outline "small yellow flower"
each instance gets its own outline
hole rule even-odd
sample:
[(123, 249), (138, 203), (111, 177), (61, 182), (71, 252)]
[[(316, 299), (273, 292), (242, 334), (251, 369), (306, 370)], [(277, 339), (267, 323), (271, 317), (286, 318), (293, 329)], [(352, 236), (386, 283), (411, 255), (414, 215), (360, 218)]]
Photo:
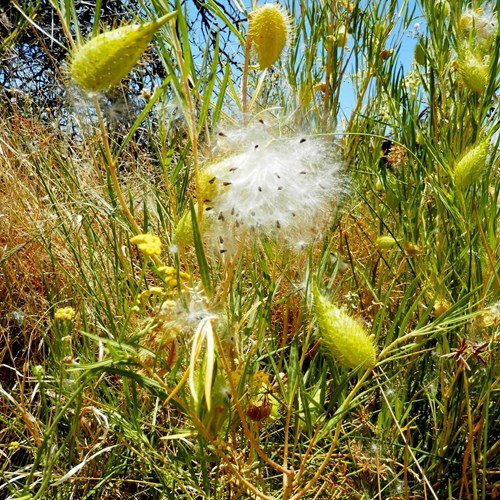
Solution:
[(162, 243), (159, 237), (148, 233), (134, 236), (135, 237), (130, 238), (130, 243), (137, 245), (139, 251), (149, 256), (161, 254), (162, 248)]
[(164, 290), (160, 287), (154, 286), (144, 291), (139, 294), (137, 298), (136, 305), (143, 304), (151, 297), (156, 296), (164, 296), (165, 294)]
[(72, 320), (76, 314), (76, 311), (71, 307), (65, 307), (58, 309), (55, 313), (54, 317), (56, 320), (67, 321)]
[(20, 448), (20, 443), (17, 441), (13, 441), (9, 443), (8, 448), (9, 451), (15, 451)]

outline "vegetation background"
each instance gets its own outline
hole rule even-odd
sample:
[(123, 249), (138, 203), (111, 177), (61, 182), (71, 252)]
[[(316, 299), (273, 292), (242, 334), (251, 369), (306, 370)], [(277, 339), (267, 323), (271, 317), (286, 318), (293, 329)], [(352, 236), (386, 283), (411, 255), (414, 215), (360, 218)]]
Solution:
[[(475, 498), (498, 498), (500, 487), (500, 449), (498, 343), (500, 321), (499, 168), (499, 5), (458, 0), (340, 2), (285, 0), (282, 5), (294, 30), (284, 54), (266, 71), (257, 70), (253, 52), (245, 69), (249, 4), (239, 2), (15, 0), (0, 9), (0, 498), (48, 499), (193, 498)], [(234, 254), (216, 253), (201, 212), (202, 174), (226, 157), (237, 164), (241, 157), (220, 147), (221, 137), (247, 138), (246, 120), (256, 125), (261, 119), (277, 142), (292, 138), (326, 142), (335, 153), (326, 160), (340, 167), (333, 211), (314, 242), (290, 248), (275, 234), (251, 233)], [(176, 19), (159, 31), (143, 59), (121, 86), (92, 97), (71, 82), (68, 69), (73, 47), (104, 30), (130, 22), (154, 19), (175, 10)], [(329, 351), (310, 292), (316, 282), (322, 294), (361, 323), (377, 347), (376, 367), (347, 369)], [(131, 238), (144, 232), (160, 237), (159, 253), (135, 244)], [(409, 31), (417, 46), (411, 65), (400, 57)], [(341, 107), (347, 87), (354, 89), (353, 106)]]

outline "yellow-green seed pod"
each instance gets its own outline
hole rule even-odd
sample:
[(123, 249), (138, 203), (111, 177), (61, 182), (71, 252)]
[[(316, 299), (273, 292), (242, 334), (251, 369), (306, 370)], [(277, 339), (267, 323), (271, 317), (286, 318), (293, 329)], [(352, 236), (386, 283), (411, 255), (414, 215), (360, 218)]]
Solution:
[[(175, 229), (175, 240), (180, 249), (183, 249), (190, 246), (194, 246), (193, 225), (191, 215), (191, 211), (187, 210), (181, 218), (178, 223)], [(197, 211), (197, 205), (195, 205), (195, 211)]]
[(414, 58), (416, 63), (420, 65), (425, 65), (426, 61), (426, 55), (423, 43), (423, 39), (421, 37), (415, 46), (414, 53)]
[(281, 7), (275, 4), (265, 4), (252, 11), (249, 15), (249, 24), (248, 33), (249, 39), (254, 45), (258, 58), (260, 69), (266, 69), (276, 62), (285, 46), (291, 31), (290, 24), (286, 15)]
[(175, 17), (176, 11), (157, 20), (140, 25), (128, 25), (101, 34), (93, 38), (76, 50), (73, 55), (70, 68), (70, 73), (73, 80), (85, 90), (91, 92), (103, 91), (118, 84), (130, 71), (136, 64), (147, 48), (155, 33), (167, 22)]
[(455, 184), (457, 188), (462, 191), (465, 191), (473, 182), (481, 177), (484, 171), (486, 163), (486, 159), (489, 148), (489, 139), (485, 139), (476, 146), (468, 151), (456, 164), (454, 171)]
[(380, 236), (376, 238), (375, 243), (375, 244), (379, 250), (387, 250), (393, 248), (397, 245), (397, 242), (393, 237), (385, 235), (386, 236)]
[(347, 45), (349, 38), (348, 32), (346, 26), (341, 25), (338, 29), (335, 38), (336, 46), (339, 47), (344, 47)]
[(320, 330), (321, 342), (340, 364), (344, 368), (354, 368), (361, 366), (366, 369), (374, 368), (376, 362), (376, 355), (375, 348), (371, 339), (360, 322), (348, 315), (344, 310), (339, 308), (324, 298), (320, 293), (316, 283), (313, 286), (313, 306), (317, 319)]
[(458, 70), (464, 84), (470, 89), (478, 94), (482, 94), (485, 90), (488, 83), (488, 67), (471, 52), (467, 51), (458, 59)]

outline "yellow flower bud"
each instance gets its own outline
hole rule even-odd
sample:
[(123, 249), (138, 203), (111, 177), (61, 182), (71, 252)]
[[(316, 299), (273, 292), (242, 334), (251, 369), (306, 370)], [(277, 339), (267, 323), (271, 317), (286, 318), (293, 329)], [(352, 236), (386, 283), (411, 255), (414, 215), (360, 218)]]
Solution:
[(176, 16), (176, 11), (156, 20), (145, 24), (124, 26), (101, 34), (93, 38), (77, 49), (73, 55), (70, 68), (72, 79), (85, 90), (93, 92), (102, 91), (118, 84), (130, 71), (136, 64), (147, 48), (155, 33), (167, 22)]
[(376, 363), (376, 355), (375, 348), (370, 337), (360, 322), (348, 315), (344, 310), (339, 308), (325, 299), (320, 293), (316, 283), (313, 286), (313, 306), (317, 319), (320, 330), (321, 342), (340, 364), (345, 368), (354, 368), (361, 366), (366, 369), (373, 368)]
[(289, 21), (283, 9), (278, 4), (265, 4), (252, 11), (249, 15), (249, 24), (248, 33), (249, 39), (254, 45), (258, 58), (260, 69), (266, 69), (276, 62), (285, 46), (291, 34), (291, 29)]

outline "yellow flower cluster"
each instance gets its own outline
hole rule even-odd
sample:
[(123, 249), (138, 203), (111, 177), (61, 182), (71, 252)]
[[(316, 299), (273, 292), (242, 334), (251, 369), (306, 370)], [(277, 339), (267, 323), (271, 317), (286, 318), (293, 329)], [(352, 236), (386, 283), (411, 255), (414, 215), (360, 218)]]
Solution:
[(148, 233), (134, 236), (130, 239), (130, 243), (137, 245), (139, 251), (148, 256), (157, 255), (161, 254), (162, 248), (162, 243), (159, 237)]
[(154, 296), (162, 296), (166, 295), (162, 288), (157, 286), (154, 286), (150, 288), (149, 289), (142, 292), (138, 295), (137, 300), (138, 303), (144, 303), (149, 297)]
[[(164, 277), (167, 285), (173, 288), (178, 285), (177, 276), (177, 271), (174, 267), (168, 266), (162, 266), (158, 268), (158, 272)], [(188, 280), (192, 277), (189, 274), (182, 271), (179, 271), (178, 275), (180, 279), (184, 280)]]
[(55, 313), (54, 318), (57, 320), (65, 321), (68, 320), (72, 320), (76, 314), (76, 311), (71, 307), (66, 307), (58, 309)]

